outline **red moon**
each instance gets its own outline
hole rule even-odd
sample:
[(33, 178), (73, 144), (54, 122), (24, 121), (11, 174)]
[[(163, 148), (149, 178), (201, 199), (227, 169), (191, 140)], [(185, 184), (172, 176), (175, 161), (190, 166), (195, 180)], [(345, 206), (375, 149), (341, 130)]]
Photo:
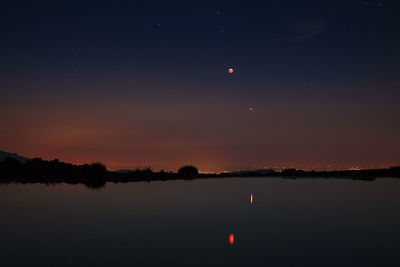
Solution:
[(231, 75), (234, 71), (233, 68), (229, 68), (228, 71)]

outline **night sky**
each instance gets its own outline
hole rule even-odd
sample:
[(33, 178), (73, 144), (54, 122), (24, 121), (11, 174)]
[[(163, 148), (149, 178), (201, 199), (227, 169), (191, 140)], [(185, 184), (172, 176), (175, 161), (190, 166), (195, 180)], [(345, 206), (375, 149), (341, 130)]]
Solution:
[(29, 157), (56, 158), (66, 162), (79, 163), (102, 161), (110, 170), (150, 166), (156, 169), (174, 170), (185, 164), (192, 164), (205, 171), (292, 167), (306, 169), (329, 169), (386, 167), (400, 164), (400, 1), (319, 0), (315, 1), (110, 1), (6, 1), (0, 3), (0, 123), (0, 149)]

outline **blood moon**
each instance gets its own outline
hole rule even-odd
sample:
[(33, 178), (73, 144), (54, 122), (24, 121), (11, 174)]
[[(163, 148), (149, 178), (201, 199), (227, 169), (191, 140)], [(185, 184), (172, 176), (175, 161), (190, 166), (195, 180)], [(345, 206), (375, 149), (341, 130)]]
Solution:
[(229, 74), (231, 74), (235, 71), (234, 70), (233, 68), (229, 68), (228, 71)]

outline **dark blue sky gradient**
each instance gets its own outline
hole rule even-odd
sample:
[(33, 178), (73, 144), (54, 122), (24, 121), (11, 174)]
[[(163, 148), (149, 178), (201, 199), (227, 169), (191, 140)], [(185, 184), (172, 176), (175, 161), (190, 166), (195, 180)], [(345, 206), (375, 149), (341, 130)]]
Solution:
[[(400, 163), (399, 101), (400, 97), (400, 4), (396, 1), (120, 1), (27, 1), (3, 1), (0, 6), (0, 29), (2, 34), (0, 46), (0, 117), (5, 130), (0, 135), (2, 149), (27, 155), (76, 162), (101, 160), (112, 168), (152, 165), (156, 168), (173, 169), (184, 163), (197, 164), (202, 171), (281, 166), (291, 166), (301, 168), (324, 168), (377, 167)], [(236, 69), (232, 76), (227, 73), (229, 66)]]

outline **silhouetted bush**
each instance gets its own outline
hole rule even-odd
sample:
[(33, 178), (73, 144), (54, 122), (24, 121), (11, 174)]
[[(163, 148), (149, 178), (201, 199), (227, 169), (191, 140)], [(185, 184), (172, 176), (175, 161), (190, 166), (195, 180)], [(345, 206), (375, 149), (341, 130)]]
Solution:
[(99, 162), (92, 162), (94, 163), (81, 165), (78, 167), (81, 169), (83, 177), (94, 178), (102, 178), (107, 172), (105, 165)]
[(20, 175), (22, 170), (22, 163), (19, 161), (15, 159), (10, 157), (6, 157), (1, 163), (0, 161), (0, 175), (4, 175), (7, 176), (17, 174), (15, 175)]
[(281, 173), (286, 175), (287, 174), (296, 174), (298, 171), (297, 170), (293, 168), (288, 168), (290, 169), (286, 169), (282, 170), (282, 171)]
[(188, 166), (181, 167), (178, 171), (179, 174), (183, 176), (194, 177), (194, 176), (198, 176), (198, 169), (195, 167), (190, 165), (186, 165)]

